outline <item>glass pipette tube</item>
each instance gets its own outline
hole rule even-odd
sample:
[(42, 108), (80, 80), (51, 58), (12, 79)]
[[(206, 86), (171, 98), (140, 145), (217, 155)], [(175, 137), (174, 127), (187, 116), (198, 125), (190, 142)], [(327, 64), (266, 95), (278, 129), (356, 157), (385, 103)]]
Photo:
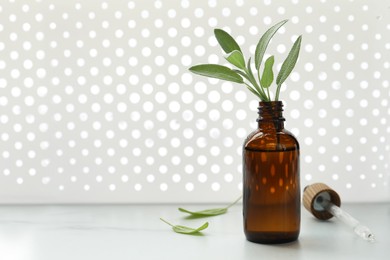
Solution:
[(330, 201), (326, 199), (321, 196), (317, 196), (316, 201), (319, 204), (327, 211), (341, 221), (351, 227), (356, 234), (360, 237), (370, 242), (374, 242), (375, 241), (375, 237), (373, 233), (371, 232), (369, 228), (361, 224), (361, 223), (339, 207), (335, 205)]

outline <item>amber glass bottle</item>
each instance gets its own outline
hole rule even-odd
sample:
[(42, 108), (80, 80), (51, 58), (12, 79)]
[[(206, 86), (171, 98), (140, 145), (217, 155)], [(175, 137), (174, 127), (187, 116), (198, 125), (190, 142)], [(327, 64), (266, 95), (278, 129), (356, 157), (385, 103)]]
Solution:
[(288, 131), (284, 129), (283, 104), (280, 100), (272, 102), (260, 102), (259, 108), (258, 129), (251, 133), (245, 141), (243, 148), (243, 206), (244, 230), (247, 240), (254, 242), (268, 244), (292, 242), (297, 239), (300, 231), (300, 183), (299, 144), (296, 138)]

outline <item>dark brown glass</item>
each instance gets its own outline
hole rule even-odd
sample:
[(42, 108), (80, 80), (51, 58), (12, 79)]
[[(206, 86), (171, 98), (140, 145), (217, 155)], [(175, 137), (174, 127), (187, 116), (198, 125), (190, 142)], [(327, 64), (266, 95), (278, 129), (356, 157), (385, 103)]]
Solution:
[(300, 181), (299, 144), (296, 138), (288, 131), (284, 129), (283, 104), (280, 100), (273, 102), (260, 102), (259, 107), (258, 129), (251, 133), (245, 141), (243, 148), (243, 206), (244, 230), (247, 240), (258, 243), (268, 244), (283, 243), (289, 242), (297, 240), (300, 230)]

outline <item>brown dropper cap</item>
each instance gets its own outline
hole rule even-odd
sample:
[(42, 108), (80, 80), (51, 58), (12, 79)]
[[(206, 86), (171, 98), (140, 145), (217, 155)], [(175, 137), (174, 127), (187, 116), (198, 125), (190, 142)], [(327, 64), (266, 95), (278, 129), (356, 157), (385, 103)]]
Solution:
[(321, 220), (327, 220), (333, 217), (333, 215), (327, 211), (323, 209), (318, 209), (318, 207), (315, 207), (315, 202), (317, 198), (320, 194), (326, 194), (329, 198), (330, 202), (331, 202), (337, 206), (340, 207), (341, 203), (340, 197), (339, 196), (335, 191), (325, 184), (321, 183), (314, 183), (314, 184), (306, 186), (303, 193), (303, 203), (305, 208), (310, 212), (317, 218)]

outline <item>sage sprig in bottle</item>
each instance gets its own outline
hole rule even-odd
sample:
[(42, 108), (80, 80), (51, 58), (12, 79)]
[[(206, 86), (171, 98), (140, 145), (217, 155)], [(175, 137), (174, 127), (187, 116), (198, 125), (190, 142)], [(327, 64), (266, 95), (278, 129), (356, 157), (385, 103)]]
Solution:
[[(299, 145), (296, 139), (291, 133), (284, 129), (284, 119), (282, 113), (283, 104), (279, 100), (280, 89), (294, 68), (299, 56), (302, 36), (298, 36), (282, 64), (276, 77), (274, 77), (274, 56), (269, 56), (264, 62), (267, 47), (274, 35), (288, 20), (283, 20), (269, 28), (261, 37), (256, 47), (254, 58), (246, 60), (241, 48), (232, 36), (222, 29), (215, 29), (214, 34), (217, 41), (226, 54), (225, 59), (234, 67), (232, 68), (217, 64), (201, 64), (193, 66), (188, 70), (199, 75), (224, 80), (244, 85), (251, 92), (261, 100), (259, 109), (258, 128), (245, 140), (243, 155), (244, 190), (243, 195), (244, 231), (248, 240), (261, 243), (280, 243), (292, 241), (298, 238), (300, 227), (300, 196), (299, 173)], [(274, 100), (272, 102), (270, 88), (275, 79), (276, 87)]]

